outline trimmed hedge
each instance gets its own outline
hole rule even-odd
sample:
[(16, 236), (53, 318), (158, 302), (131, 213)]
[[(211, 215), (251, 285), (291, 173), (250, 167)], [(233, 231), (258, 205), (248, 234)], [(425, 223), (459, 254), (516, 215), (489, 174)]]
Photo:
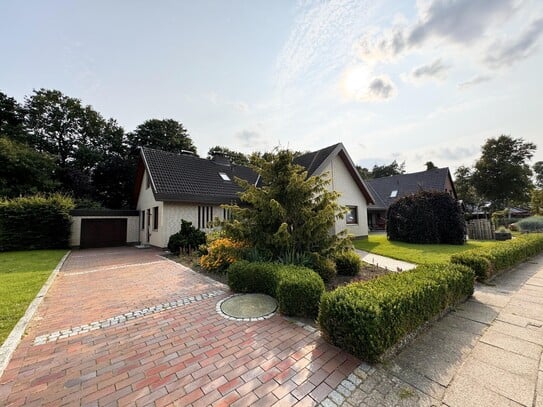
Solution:
[(509, 241), (499, 243), (492, 247), (474, 249), (451, 256), (451, 263), (465, 265), (473, 269), (476, 275), (479, 280), (484, 280), (489, 278), (497, 273), (510, 268), (535, 255), (543, 251), (543, 234), (531, 234), (519, 236)]
[(422, 191), (415, 194), (403, 197), (394, 202), (387, 211), (387, 235), (390, 240), (412, 243), (433, 244), (465, 244), (465, 222), (462, 208), (454, 198), (445, 192), (436, 192)]
[(72, 199), (62, 195), (56, 194), (48, 197), (38, 195), (30, 197), (22, 197), (11, 199), (0, 200), (0, 251), (44, 249), (59, 249), (68, 247), (71, 230), (71, 219), (69, 211), (75, 207)]
[(448, 264), (433, 264), (420, 266), (413, 270), (401, 273), (390, 274), (368, 282), (354, 283), (327, 293), (322, 296), (318, 322), (325, 339), (360, 358), (372, 362), (378, 361), (385, 351), (396, 344), (404, 337), (424, 323), (472, 294), (474, 285), (474, 272), (465, 266)]
[(352, 250), (343, 252), (335, 256), (336, 269), (338, 274), (341, 275), (354, 276), (358, 274), (360, 270), (362, 263), (360, 256), (356, 254), (357, 253)]
[(242, 260), (234, 263), (227, 270), (229, 287), (235, 292), (252, 293), (263, 293), (275, 297), (279, 304), (280, 313), (290, 316), (316, 317), (319, 307), (320, 298), (325, 289), (322, 279), (313, 270), (299, 266), (260, 262), (250, 262)]

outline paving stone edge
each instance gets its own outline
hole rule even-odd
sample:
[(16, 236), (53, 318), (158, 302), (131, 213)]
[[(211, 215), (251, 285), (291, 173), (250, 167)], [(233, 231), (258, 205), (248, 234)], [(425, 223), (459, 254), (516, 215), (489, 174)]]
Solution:
[(0, 348), (0, 377), (2, 376), (11, 358), (13, 353), (19, 344), (23, 335), (35, 313), (64, 263), (71, 252), (70, 249), (61, 259), (34, 299), (28, 307), (25, 313), (18, 322)]

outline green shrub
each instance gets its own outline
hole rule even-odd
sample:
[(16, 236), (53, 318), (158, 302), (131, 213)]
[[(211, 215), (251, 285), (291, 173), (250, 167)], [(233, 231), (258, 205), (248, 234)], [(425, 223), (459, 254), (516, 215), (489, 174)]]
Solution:
[[(530, 234), (519, 236), (509, 241), (501, 242), (491, 247), (484, 247), (463, 252), (461, 255), (455, 255), (450, 258), (453, 263), (464, 264), (472, 268), (480, 281), (486, 279), (497, 273), (510, 268), (543, 251), (543, 234)], [(482, 262), (476, 259), (482, 257), (488, 261), (486, 271), (482, 272)]]
[(68, 247), (71, 230), (71, 219), (69, 211), (75, 207), (72, 199), (62, 195), (56, 194), (48, 197), (39, 195), (28, 197), (0, 200), (0, 251), (46, 249), (58, 249)]
[(463, 244), (465, 237), (465, 223), (462, 208), (452, 196), (445, 192), (436, 192), (422, 191), (415, 194), (398, 199), (389, 208), (387, 214), (387, 235), (390, 240), (412, 243), (433, 244)]
[(298, 266), (283, 266), (279, 271), (280, 276), (279, 283), (277, 287), (277, 299), (279, 303), (280, 312), (286, 315), (293, 316), (317, 317), (321, 295), (326, 290), (323, 281), (315, 272), (310, 269)]
[(458, 253), (451, 256), (451, 263), (464, 265), (470, 268), (474, 271), (475, 275), (478, 280), (483, 281), (487, 279), (492, 273), (492, 265), (488, 259), (471, 251), (465, 251), (467, 252)]
[(519, 221), (516, 224), (522, 232), (535, 232), (539, 231), (539, 232), (543, 231), (543, 216), (531, 216), (533, 217), (526, 218)]
[(362, 262), (359, 255), (355, 251), (351, 250), (349, 251), (343, 252), (335, 256), (335, 261), (337, 273), (340, 275), (345, 275), (352, 276), (357, 275), (360, 270)]
[(253, 263), (242, 260), (234, 263), (228, 268), (228, 283), (233, 292), (256, 293), (263, 293), (275, 297), (279, 304), (280, 312), (286, 315), (308, 317), (314, 318), (317, 314), (320, 298), (325, 289), (322, 279), (313, 271), (305, 267), (272, 263), (257, 262)]
[(351, 284), (326, 293), (322, 296), (318, 320), (324, 339), (362, 359), (372, 362), (378, 361), (384, 352), (422, 324), (473, 293), (474, 275), (473, 271), (465, 266), (448, 264), (422, 265), (411, 271), (391, 274), (367, 282)]
[(192, 226), (192, 222), (189, 222), (182, 219), (181, 224), (180, 231), (170, 236), (168, 243), (168, 250), (174, 254), (189, 253), (199, 248), (200, 245), (204, 244), (206, 240), (206, 236), (204, 232), (199, 230)]
[(311, 258), (311, 268), (321, 277), (324, 282), (328, 282), (332, 281), (337, 274), (335, 262), (332, 260), (316, 253), (312, 253)]

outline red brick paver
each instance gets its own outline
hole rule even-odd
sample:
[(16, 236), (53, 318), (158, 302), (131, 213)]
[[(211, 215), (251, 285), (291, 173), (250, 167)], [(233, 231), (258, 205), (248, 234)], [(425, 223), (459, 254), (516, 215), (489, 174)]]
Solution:
[[(296, 402), (321, 401), (334, 386), (351, 373), (358, 363), (356, 359), (321, 340), (317, 333), (305, 329), (277, 315), (267, 320), (256, 322), (238, 322), (224, 319), (214, 311), (216, 303), (230, 294), (227, 287), (207, 279), (159, 256), (160, 251), (152, 249), (115, 248), (111, 249), (76, 251), (71, 254), (40, 307), (25, 336), (0, 380), (0, 405), (154, 405), (158, 406), (171, 405), (291, 405)], [(34, 346), (34, 339), (40, 335), (105, 319), (130, 311), (222, 289), (225, 294), (148, 315), (113, 326)]]

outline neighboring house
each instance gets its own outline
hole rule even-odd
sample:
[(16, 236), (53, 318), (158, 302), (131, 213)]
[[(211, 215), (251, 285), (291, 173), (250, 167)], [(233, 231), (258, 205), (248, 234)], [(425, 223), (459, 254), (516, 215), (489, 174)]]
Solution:
[[(164, 248), (170, 236), (179, 231), (181, 219), (192, 222), (193, 226), (203, 230), (208, 226), (209, 222), (216, 218), (223, 220), (229, 216), (227, 212), (221, 205), (239, 202), (238, 193), (242, 190), (234, 181), (235, 176), (253, 183), (258, 182), (258, 175), (248, 167), (231, 164), (224, 156), (216, 155), (210, 160), (199, 158), (191, 154), (176, 154), (142, 147), (137, 170), (135, 195), (136, 207), (140, 214), (139, 225), (141, 242)], [(373, 199), (343, 145), (340, 143), (321, 150), (297, 157), (295, 162), (308, 169), (308, 175), (317, 175), (327, 172), (331, 178), (330, 188), (340, 193), (339, 203), (349, 207), (350, 211), (344, 219), (337, 220), (334, 229), (335, 233), (345, 229), (356, 237), (368, 235), (367, 206)]]
[(420, 191), (438, 191), (447, 192), (457, 199), (457, 197), (452, 178), (448, 168), (438, 168), (409, 174), (404, 174), (365, 180), (375, 200), (374, 204), (368, 206), (368, 221), (370, 230), (385, 228), (386, 213), (390, 205), (399, 198), (416, 193)]

